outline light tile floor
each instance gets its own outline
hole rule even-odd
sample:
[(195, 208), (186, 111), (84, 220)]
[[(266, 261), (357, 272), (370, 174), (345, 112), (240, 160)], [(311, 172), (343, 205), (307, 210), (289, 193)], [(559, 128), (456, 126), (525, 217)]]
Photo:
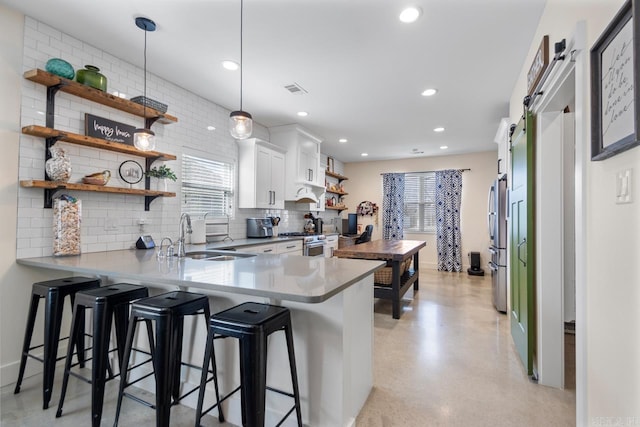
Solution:
[[(471, 277), (466, 274), (446, 273), (422, 270), (420, 281), (420, 291), (413, 296), (410, 290), (403, 305), (404, 312), (400, 320), (391, 319), (391, 305), (386, 301), (376, 301), (374, 323), (374, 387), (357, 420), (357, 427), (488, 426), (575, 426), (575, 391), (553, 389), (532, 383), (525, 375), (511, 340), (507, 316), (496, 312), (491, 303), (490, 277)], [(0, 403), (0, 426), (85, 426), (90, 424), (88, 409), (90, 400), (88, 385), (71, 379), (62, 418), (55, 418), (61, 376), (58, 370), (56, 386), (50, 409), (42, 411), (41, 404), (40, 376), (25, 379), (20, 395), (13, 395), (13, 386), (2, 387)], [(154, 425), (154, 411), (125, 399), (120, 427)], [(112, 426), (118, 381), (111, 381), (107, 385), (102, 426)], [(194, 410), (179, 404), (172, 409), (171, 426), (193, 426)], [(220, 426), (214, 417), (207, 416), (203, 426)]]
[(491, 304), (491, 276), (475, 277), (465, 274), (421, 270), (420, 289), (412, 301), (403, 303), (404, 312), (400, 320), (392, 320), (390, 302), (380, 300), (376, 302), (374, 321), (374, 388), (357, 420), (357, 425), (369, 427), (454, 426), (575, 426), (575, 390), (558, 390), (533, 383), (526, 376), (511, 339), (508, 317), (497, 312)]

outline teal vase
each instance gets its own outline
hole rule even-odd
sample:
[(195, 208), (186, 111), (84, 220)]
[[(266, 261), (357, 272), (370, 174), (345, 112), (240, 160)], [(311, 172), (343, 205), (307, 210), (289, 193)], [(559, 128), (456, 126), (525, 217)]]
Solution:
[(76, 82), (104, 91), (108, 90), (107, 89), (107, 79), (104, 75), (99, 72), (99, 68), (91, 65), (85, 65), (85, 68), (77, 71), (76, 76)]
[(45, 68), (46, 71), (64, 78), (72, 80), (75, 74), (73, 67), (66, 61), (62, 59), (58, 58), (52, 58), (47, 61)]

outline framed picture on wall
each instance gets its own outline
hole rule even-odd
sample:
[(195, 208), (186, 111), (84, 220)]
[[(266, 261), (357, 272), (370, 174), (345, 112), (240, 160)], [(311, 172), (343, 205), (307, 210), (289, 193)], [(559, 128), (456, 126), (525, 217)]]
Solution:
[(591, 159), (594, 161), (607, 159), (640, 144), (638, 127), (640, 111), (640, 96), (634, 92), (640, 89), (640, 74), (637, 66), (640, 37), (639, 20), (635, 12), (635, 0), (628, 0), (607, 27), (590, 51), (591, 73), (591, 98), (592, 148)]
[(331, 157), (327, 157), (327, 171), (332, 172), (334, 172), (334, 159)]

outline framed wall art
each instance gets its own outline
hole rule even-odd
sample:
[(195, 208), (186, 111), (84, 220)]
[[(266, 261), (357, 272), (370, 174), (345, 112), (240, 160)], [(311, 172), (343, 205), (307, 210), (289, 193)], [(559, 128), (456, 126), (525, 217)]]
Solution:
[(640, 29), (638, 25), (639, 20), (635, 12), (635, 0), (628, 0), (595, 43), (590, 52), (591, 72), (591, 104), (592, 148), (591, 159), (594, 161), (607, 159), (640, 144), (638, 125), (640, 112), (640, 96), (635, 95), (635, 91), (640, 90), (640, 71), (637, 67)]

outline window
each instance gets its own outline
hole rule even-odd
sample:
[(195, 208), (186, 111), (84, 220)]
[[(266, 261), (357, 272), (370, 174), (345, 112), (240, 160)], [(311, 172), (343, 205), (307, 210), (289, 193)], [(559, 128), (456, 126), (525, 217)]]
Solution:
[(182, 213), (187, 213), (193, 217), (200, 217), (209, 212), (214, 216), (221, 216), (232, 215), (233, 187), (233, 164), (184, 154), (182, 158)]
[(405, 174), (404, 206), (404, 231), (408, 232), (423, 233), (436, 233), (435, 192), (435, 172), (426, 172), (424, 173), (409, 173)]

